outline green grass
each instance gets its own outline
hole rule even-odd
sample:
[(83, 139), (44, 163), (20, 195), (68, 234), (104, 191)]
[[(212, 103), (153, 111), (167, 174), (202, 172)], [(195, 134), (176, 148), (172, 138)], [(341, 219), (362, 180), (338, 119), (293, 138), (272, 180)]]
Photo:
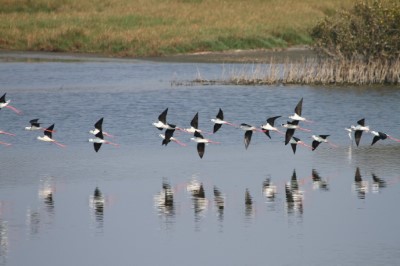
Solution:
[(354, 0), (335, 0), (331, 1), (309, 0), (232, 0), (228, 1), (218, 0), (51, 0), (0, 0), (0, 49), (97, 53), (118, 56), (148, 56), (205, 51), (220, 51), (234, 49), (252, 49), (285, 47), (312, 43), (309, 30), (318, 20), (340, 8), (349, 8), (354, 4)]

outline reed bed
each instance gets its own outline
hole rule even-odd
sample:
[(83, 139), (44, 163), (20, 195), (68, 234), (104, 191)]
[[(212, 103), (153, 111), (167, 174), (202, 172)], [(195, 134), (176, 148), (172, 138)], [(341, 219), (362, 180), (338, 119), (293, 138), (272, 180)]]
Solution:
[(194, 84), (202, 84), (207, 85), (211, 84), (242, 85), (261, 85), (284, 84), (324, 85), (370, 85), (374, 84), (387, 85), (400, 85), (400, 57), (399, 59), (390, 61), (381, 60), (368, 63), (358, 59), (350, 60), (316, 59), (304, 59), (296, 63), (290, 62), (289, 58), (283, 63), (275, 64), (273, 59), (267, 64), (255, 64), (242, 66), (238, 70), (237, 65), (231, 66), (228, 70), (224, 67), (221, 79), (217, 80), (209, 80), (202, 78), (199, 73), (197, 78), (191, 82)]

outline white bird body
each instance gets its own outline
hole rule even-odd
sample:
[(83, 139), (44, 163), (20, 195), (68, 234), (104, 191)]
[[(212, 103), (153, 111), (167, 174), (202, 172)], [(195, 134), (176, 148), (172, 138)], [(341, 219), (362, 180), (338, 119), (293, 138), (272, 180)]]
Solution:
[(291, 116), (289, 116), (290, 119), (298, 121), (306, 121), (307, 119), (303, 117), (298, 115), (298, 114), (295, 113)]
[(25, 127), (25, 130), (30, 131), (38, 130), (42, 130), (43, 128), (39, 126), (40, 127), (33, 126), (32, 126)]
[(42, 136), (38, 136), (37, 139), (45, 142), (55, 142), (55, 140), (51, 138), (46, 135)]
[(313, 135), (311, 136), (315, 141), (327, 143), (329, 141), (325, 138), (323, 138), (319, 136)]
[(365, 126), (359, 125), (356, 126), (352, 125), (351, 128), (351, 130), (356, 131), (362, 131), (369, 132), (370, 130), (369, 126)]
[(8, 100), (4, 102), (0, 102), (0, 109), (3, 108), (7, 107), (11, 101), (12, 100)]

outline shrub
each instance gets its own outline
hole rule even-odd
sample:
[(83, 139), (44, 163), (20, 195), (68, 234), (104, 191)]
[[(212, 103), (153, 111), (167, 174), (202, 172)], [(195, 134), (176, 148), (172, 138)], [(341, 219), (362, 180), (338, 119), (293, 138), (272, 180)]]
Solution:
[(314, 40), (316, 50), (321, 53), (335, 58), (344, 59), (349, 59), (358, 58), (368, 62), (376, 60), (397, 60), (400, 56), (400, 1), (396, 0), (375, 0), (356, 3), (352, 9), (348, 11), (343, 10), (325, 18), (312, 28), (311, 32), (311, 36)]

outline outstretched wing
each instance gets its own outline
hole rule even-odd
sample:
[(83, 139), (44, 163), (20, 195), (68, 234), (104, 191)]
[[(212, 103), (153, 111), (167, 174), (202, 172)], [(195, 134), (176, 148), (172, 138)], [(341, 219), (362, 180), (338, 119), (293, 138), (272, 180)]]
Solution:
[(192, 119), (190, 124), (193, 128), (198, 129), (198, 112), (197, 112), (193, 119)]
[(303, 97), (302, 99), (301, 97), (301, 99), (297, 105), (296, 106), (294, 111), (297, 115), (301, 116), (302, 112)]
[(44, 135), (50, 137), (48, 138), (52, 138), (52, 133), (54, 128), (54, 124), (53, 124), (47, 128), (44, 132)]
[(97, 121), (94, 126), (94, 127), (100, 131), (102, 131), (102, 129), (103, 117)]
[(273, 128), (276, 119), (282, 117), (280, 116), (274, 116), (276, 117), (271, 117), (267, 119), (267, 123), (269, 123)]
[(250, 143), (252, 135), (253, 132), (250, 130), (249, 130), (245, 132), (244, 139), (245, 148), (247, 149)]
[(167, 114), (168, 112), (168, 108), (167, 108), (159, 115), (158, 120), (165, 124), (167, 124), (166, 121)]

